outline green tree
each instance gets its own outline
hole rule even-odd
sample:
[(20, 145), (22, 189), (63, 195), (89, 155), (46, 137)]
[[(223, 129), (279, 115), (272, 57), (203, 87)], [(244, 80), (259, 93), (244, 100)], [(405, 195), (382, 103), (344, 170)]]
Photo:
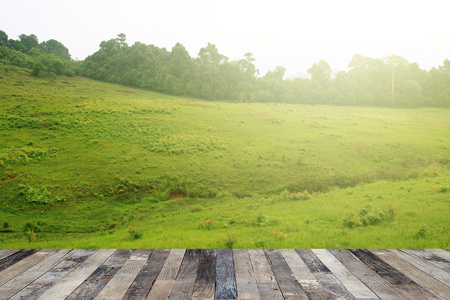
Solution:
[(20, 41), (25, 48), (25, 51), (28, 51), (32, 49), (33, 48), (37, 48), (39, 45), (38, 39), (36, 35), (32, 34), (28, 35), (22, 34), (19, 37)]
[(8, 36), (5, 32), (0, 30), (0, 46), (8, 46)]
[(200, 49), (197, 59), (195, 61), (198, 67), (194, 69), (196, 72), (195, 76), (196, 80), (200, 83), (200, 91), (199, 96), (203, 98), (210, 99), (217, 99), (216, 91), (219, 77), (219, 65), (228, 61), (227, 57), (219, 53), (215, 45), (210, 43), (205, 47)]
[(327, 62), (323, 60), (321, 60), (318, 64), (316, 63), (309, 69), (306, 71), (311, 74), (313, 80), (315, 80), (320, 83), (321, 87), (325, 87), (328, 85), (331, 78), (331, 68)]
[(188, 52), (182, 44), (178, 43), (173, 47), (169, 57), (169, 66), (168, 66), (170, 74), (178, 78), (182, 78), (185, 77), (192, 67), (193, 61), (191, 57)]
[(53, 39), (50, 39), (50, 40), (43, 42), (39, 45), (39, 47), (44, 54), (52, 54), (64, 61), (70, 61), (71, 57), (68, 49), (61, 43), (60, 42)]

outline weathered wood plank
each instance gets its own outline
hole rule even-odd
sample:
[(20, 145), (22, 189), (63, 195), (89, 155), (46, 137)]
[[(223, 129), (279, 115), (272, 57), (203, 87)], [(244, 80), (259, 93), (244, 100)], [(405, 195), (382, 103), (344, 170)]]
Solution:
[(404, 252), (396, 249), (390, 249), (390, 251), (396, 255), (424, 272), (440, 281), (450, 287), (450, 273), (446, 272), (440, 268), (428, 262), (424, 261), (419, 258), (415, 257)]
[(171, 300), (188, 300), (192, 298), (195, 280), (175, 280), (173, 284), (173, 286), (172, 290), (168, 299)]
[(199, 263), (197, 273), (197, 277), (194, 284), (194, 291), (191, 299), (214, 299), (215, 285), (216, 259), (216, 250), (210, 249), (202, 249), (200, 255), (199, 259)]
[(4, 284), (0, 286), (0, 299), (6, 299), (15, 294), (48, 271), (61, 261), (62, 261), (71, 255), (76, 251), (68, 249), (61, 249), (54, 254), (48, 257), (39, 263), (30, 268), (25, 272), (15, 277)]
[(423, 260), (427, 261), (432, 264), (442, 269), (447, 272), (450, 272), (450, 262), (438, 256), (437, 256), (430, 252), (428, 252), (422, 249), (402, 249), (401, 251), (405, 252), (411, 255), (418, 257)]
[(435, 299), (434, 295), (413, 281), (408, 277), (379, 258), (374, 254), (368, 250), (356, 249), (352, 249), (351, 252), (358, 258), (402, 292), (408, 299)]
[(426, 249), (427, 252), (433, 253), (433, 254), (442, 258), (448, 261), (450, 261), (450, 252), (449, 252), (444, 249)]
[(234, 266), (232, 253), (232, 249), (217, 249), (216, 272), (216, 280), (215, 299), (237, 299), (237, 294), (236, 281), (234, 271)]
[(199, 260), (201, 249), (187, 249), (178, 274), (171, 293), (169, 299), (170, 300), (187, 300), (191, 299), (193, 293), (194, 285), (197, 274)]
[(301, 258), (308, 267), (312, 273), (319, 281), (328, 293), (333, 299), (355, 299), (339, 281), (321, 261), (314, 254), (310, 249), (296, 249), (296, 251)]
[(153, 285), (155, 280), (161, 271), (170, 253), (170, 249), (158, 249), (153, 251), (129, 288), (125, 295), (123, 299), (145, 299)]
[(94, 299), (101, 290), (110, 280), (130, 257), (133, 251), (134, 250), (128, 249), (119, 249), (111, 256), (101, 265), (81, 284), (66, 298), (66, 300), (89, 299)]
[(284, 298), (295, 299), (302, 299), (307, 300), (307, 297), (301, 286), (295, 277), (279, 250), (273, 249), (266, 249), (264, 251), (277, 281), (281, 291)]
[(31, 255), (21, 260), (7, 268), (1, 271), (0, 272), (0, 285), (1, 285), (24, 272), (28, 269), (45, 259), (47, 257), (55, 253), (58, 250), (49, 250), (45, 249), (34, 253)]
[(404, 295), (399, 292), (395, 287), (357, 258), (351, 253), (347, 250), (337, 249), (330, 249), (329, 251), (342, 263), (357, 277), (363, 282), (382, 299), (407, 299)]
[(156, 280), (153, 285), (153, 286), (148, 295), (145, 299), (149, 300), (158, 299), (167, 299), (169, 296), (173, 288), (175, 281), (176, 280)]
[(176, 278), (186, 251), (186, 249), (172, 249), (158, 277), (157, 276), (157, 280), (175, 280)]
[(13, 265), (23, 259), (29, 256), (38, 251), (37, 249), (22, 249), (0, 260), (0, 271), (1, 271)]
[(169, 297), (175, 283), (176, 278), (184, 256), (186, 249), (172, 249), (161, 271), (153, 285), (146, 299), (166, 299)]
[(38, 278), (25, 288), (10, 298), (11, 300), (24, 299), (30, 299), (30, 300), (39, 298), (45, 291), (54, 285), (67, 275), (71, 271), (83, 262), (97, 250), (89, 249), (81, 249), (75, 251), (72, 255), (68, 257), (59, 263), (47, 272)]
[(122, 299), (125, 294), (139, 272), (142, 268), (151, 252), (151, 250), (147, 249), (140, 249), (134, 251), (130, 257), (119, 270), (104, 287), (98, 294), (95, 298), (99, 300), (102, 299), (109, 300)]
[(252, 266), (250, 259), (248, 250), (238, 249), (233, 249), (233, 257), (235, 269), (236, 285), (237, 287), (238, 299), (261, 299), (258, 289), (256, 279), (256, 275)]
[(365, 299), (378, 300), (379, 298), (363, 283), (350, 272), (341, 262), (326, 249), (312, 249), (313, 252), (327, 267), (337, 278), (352, 295), (357, 299)]
[(270, 300), (275, 299), (279, 300), (284, 299), (282, 295), (281, 291), (276, 280), (263, 249), (248, 249), (250, 259), (260, 296), (262, 300)]
[(88, 258), (80, 265), (57, 283), (47, 290), (44, 294), (38, 298), (42, 300), (51, 299), (65, 299), (70, 294), (86, 279), (108, 258), (117, 250), (113, 249), (100, 249)]
[(309, 299), (319, 300), (331, 299), (330, 295), (326, 291), (320, 283), (315, 277), (294, 249), (281, 249), (280, 251), (295, 277), (302, 287)]
[(403, 260), (394, 254), (390, 252), (386, 252), (372, 251), (375, 255), (383, 260), (390, 265), (404, 274), (423, 287), (427, 288), (429, 290), (440, 298), (444, 299), (450, 295), (450, 288), (444, 284), (413, 266), (407, 262)]
[(187, 249), (186, 252), (178, 274), (176, 280), (191, 280), (195, 281), (197, 274), (198, 266), (200, 258), (201, 253), (201, 249)]
[(21, 249), (0, 249), (0, 260), (14, 253), (19, 251)]

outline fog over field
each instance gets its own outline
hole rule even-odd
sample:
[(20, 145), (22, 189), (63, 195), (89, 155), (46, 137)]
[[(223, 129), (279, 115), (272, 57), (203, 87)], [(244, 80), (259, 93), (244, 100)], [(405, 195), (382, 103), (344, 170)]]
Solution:
[(328, 62), (334, 72), (345, 70), (355, 53), (375, 58), (381, 58), (391, 55), (398, 55), (418, 64), (421, 69), (428, 70), (441, 64), (450, 52), (450, 20), (447, 15), (448, 1), (437, 0), (423, 1), (360, 1), (354, 0), (334, 1), (330, 0), (308, 1), (204, 1), (121, 1), (113, 0), (85, 1), (58, 1), (4, 0), (1, 5), (7, 8), (1, 12), (0, 29), (8, 33), (14, 40), (21, 34), (36, 34), (41, 40), (56, 39), (70, 49), (72, 58), (81, 60), (98, 50), (101, 41), (114, 38), (118, 33), (126, 33), (130, 45), (137, 41), (170, 49), (178, 42), (184, 45), (192, 57), (197, 56), (199, 49), (211, 42), (231, 60), (241, 59), (246, 52), (252, 52), (261, 76), (278, 66), (286, 67), (286, 78), (305, 76), (308, 68), (323, 59)]

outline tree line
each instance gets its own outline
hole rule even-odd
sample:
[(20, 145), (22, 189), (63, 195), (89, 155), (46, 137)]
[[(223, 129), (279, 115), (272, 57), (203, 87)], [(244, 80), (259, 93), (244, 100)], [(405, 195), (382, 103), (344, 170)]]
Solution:
[(284, 79), (286, 69), (280, 65), (260, 77), (252, 53), (245, 53), (242, 59), (230, 61), (228, 57), (220, 53), (215, 45), (210, 43), (205, 47), (200, 49), (197, 57), (191, 57), (183, 45), (178, 43), (169, 51), (164, 48), (137, 42), (130, 46), (126, 43), (126, 34), (119, 34), (116, 38), (101, 42), (100, 49), (82, 61), (72, 61), (67, 48), (58, 41), (52, 40), (40, 43), (35, 35), (20, 35), (18, 40), (8, 39), (6, 33), (0, 30), (0, 59), (18, 65), (31, 69), (32, 74), (36, 76), (47, 73), (54, 73), (58, 75), (71, 75), (75, 74), (102, 81), (121, 84), (175, 95), (195, 97), (210, 100), (219, 100), (243, 102), (275, 102), (313, 104), (400, 107), (432, 106), (437, 107), (450, 107), (450, 60), (444, 60), (443, 65), (428, 71), (420, 69), (417, 63), (411, 63), (403, 57), (393, 55), (382, 59), (376, 59), (355, 54), (348, 66), (348, 71), (343, 71), (333, 74), (330, 65), (323, 60), (312, 65), (308, 72), (311, 78)]
[(20, 35), (18, 40), (9, 39), (7, 34), (3, 31), (0, 30), (0, 60), (4, 63), (26, 68), (31, 69), (31, 75), (36, 76), (51, 74), (71, 76), (75, 76), (74, 69), (74, 63), (70, 56), (69, 51), (63, 44), (53, 39), (39, 43), (37, 36), (33, 34), (28, 35), (22, 34)]

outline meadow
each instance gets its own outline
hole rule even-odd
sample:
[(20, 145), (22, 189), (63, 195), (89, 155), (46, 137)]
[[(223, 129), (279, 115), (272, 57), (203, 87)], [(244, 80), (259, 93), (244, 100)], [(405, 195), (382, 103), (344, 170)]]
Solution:
[(167, 95), (75, 77), (31, 77), (27, 70), (11, 66), (0, 66), (0, 248), (449, 248), (450, 162), (450, 109), (438, 108), (392, 109), (386, 108), (262, 103), (240, 103), (209, 101)]

